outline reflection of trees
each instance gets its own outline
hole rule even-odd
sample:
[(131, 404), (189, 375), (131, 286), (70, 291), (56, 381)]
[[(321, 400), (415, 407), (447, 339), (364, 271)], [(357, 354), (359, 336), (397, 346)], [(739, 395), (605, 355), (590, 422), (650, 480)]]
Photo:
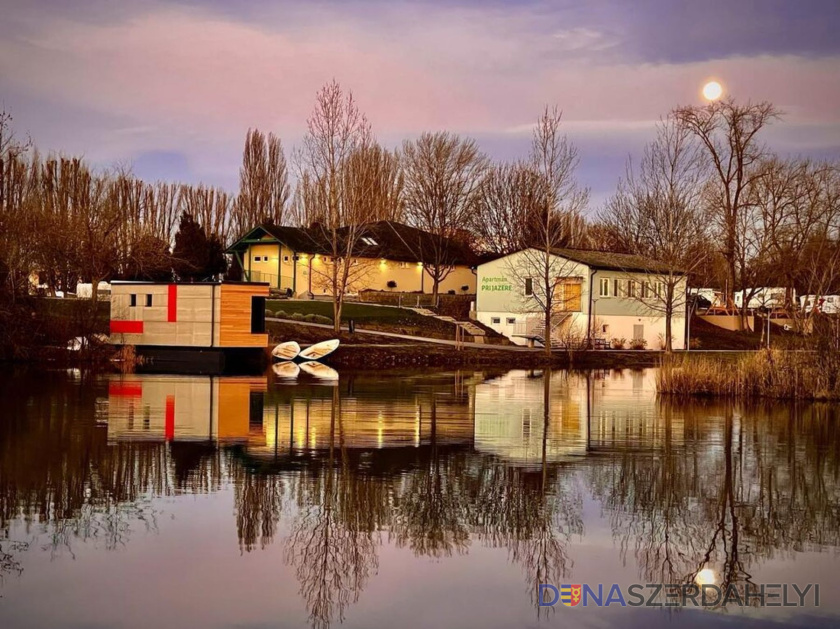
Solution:
[(593, 489), (611, 511), (613, 530), (625, 554), (632, 549), (644, 580), (651, 582), (693, 582), (701, 570), (712, 569), (720, 587), (736, 586), (740, 591), (752, 580), (750, 570), (758, 561), (780, 552), (800, 551), (809, 545), (840, 545), (840, 473), (840, 433), (835, 412), (819, 406), (803, 408), (783, 406), (738, 409), (729, 404), (714, 406), (668, 402), (660, 404), (659, 413), (665, 420), (663, 446), (654, 452), (625, 452), (613, 458), (612, 465), (594, 466), (591, 475)]
[(263, 549), (274, 540), (283, 507), (284, 491), (285, 487), (282, 480), (272, 475), (248, 468), (235, 457), (230, 457), (229, 462), (229, 474), (234, 486), (236, 522), (240, 548), (245, 551), (252, 551), (258, 545)]
[(407, 478), (395, 501), (395, 511), (392, 528), (398, 546), (408, 545), (416, 555), (435, 557), (449, 556), (454, 552), (465, 552), (469, 542), (469, 531), (467, 527), (467, 516), (469, 504), (462, 492), (461, 480), (464, 474), (463, 457), (451, 457), (441, 456), (437, 436), (438, 423), (436, 398), (432, 395), (430, 409), (431, 432), (429, 448), (425, 450), (419, 466)]
[(379, 524), (376, 517), (382, 514), (383, 504), (373, 487), (362, 487), (364, 483), (349, 465), (344, 447), (339, 397), (337, 387), (334, 392), (326, 461), (316, 474), (301, 476), (297, 489), (298, 514), (286, 545), (286, 559), (294, 567), (313, 626), (326, 627), (336, 618), (342, 622), (347, 605), (357, 602), (370, 574), (379, 567), (374, 532)]
[[(86, 382), (79, 386), (53, 374), (36, 378), (22, 377), (0, 378), (0, 397), (4, 405), (4, 421), (0, 423), (0, 530), (7, 534), (12, 520), (24, 520), (27, 530), (45, 538), (43, 543), (52, 553), (71, 552), (74, 541), (98, 543), (109, 549), (125, 545), (135, 525), (148, 529), (156, 529), (156, 512), (151, 504), (151, 496), (167, 495), (180, 490), (194, 491), (218, 485), (222, 471), (213, 462), (203, 458), (179, 480), (175, 478), (173, 458), (164, 443), (136, 442), (108, 443), (106, 425), (97, 422), (98, 391), (94, 383)], [(19, 551), (20, 543), (5, 539), (2, 552)]]
[[(538, 604), (537, 595), (539, 584), (560, 584), (568, 572), (567, 544), (573, 534), (583, 535), (581, 496), (565, 482), (562, 475), (555, 479), (547, 461), (547, 450), (551, 409), (551, 394), (552, 372), (546, 369), (543, 373), (543, 429), (541, 467), (538, 479), (525, 477), (518, 482), (485, 483), (485, 497), (480, 503), (487, 507), (489, 514), (503, 516), (498, 520), (492, 517), (484, 518), (482, 529), (491, 533), (488, 539), (492, 545), (501, 542), (508, 547), (511, 559), (520, 565), (526, 577), (533, 603)], [(518, 475), (516, 471), (503, 469), (500, 473)], [(509, 509), (492, 508), (499, 505), (511, 505)], [(493, 495), (497, 491), (502, 495)]]

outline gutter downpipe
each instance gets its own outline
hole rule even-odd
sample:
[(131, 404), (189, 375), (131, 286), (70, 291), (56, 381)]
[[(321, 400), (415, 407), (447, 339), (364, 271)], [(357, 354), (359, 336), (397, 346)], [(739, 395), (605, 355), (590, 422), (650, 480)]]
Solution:
[(594, 276), (597, 270), (589, 269), (589, 291), (588, 300), (589, 304), (587, 316), (588, 323), (587, 334), (587, 348), (590, 348), (592, 341), (592, 325), (593, 303), (593, 284)]

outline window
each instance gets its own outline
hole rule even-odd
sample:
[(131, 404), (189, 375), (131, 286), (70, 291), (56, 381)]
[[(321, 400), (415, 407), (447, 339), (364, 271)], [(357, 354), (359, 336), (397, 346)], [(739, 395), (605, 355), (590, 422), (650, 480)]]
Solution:
[(289, 262), (289, 257), (287, 254), (285, 257), (284, 255), (283, 261), (285, 262)]
[(665, 295), (665, 284), (662, 282), (657, 282), (655, 286), (656, 286), (656, 297), (661, 298)]
[(600, 283), (600, 291), (599, 293), (600, 297), (610, 297), (610, 278), (606, 278), (601, 278)]
[(262, 296), (252, 296), (251, 301), (251, 334), (260, 334), (265, 332), (265, 316), (266, 298)]
[(533, 279), (531, 278), (525, 278), (524, 294), (527, 296), (533, 295)]
[(130, 294), (130, 306), (134, 308), (137, 304), (137, 295), (135, 294)]
[(405, 269), (410, 267), (408, 266), (410, 266), (408, 262), (400, 262), (399, 265), (399, 267)]
[(513, 317), (508, 317), (506, 321), (507, 321), (507, 324), (511, 325), (516, 323), (516, 319)]
[(609, 325), (607, 324), (603, 324), (602, 327), (602, 332), (604, 335), (608, 335), (609, 333)]
[(641, 295), (642, 299), (646, 299), (650, 297), (651, 293), (651, 282), (643, 281), (641, 287)]
[(377, 241), (373, 238), (371, 237), (365, 236), (361, 238), (361, 239), (364, 244), (371, 246), (376, 246), (378, 245)]
[(620, 285), (621, 283), (619, 279), (615, 279), (613, 285), (613, 295), (616, 297), (622, 296), (621, 295)]
[(153, 295), (151, 294), (146, 294), (145, 299), (145, 303), (146, 307), (151, 307), (153, 302)]
[(491, 320), (491, 324), (496, 324), (496, 325), (500, 324), (501, 320), (501, 318), (499, 317), (492, 317)]
[(261, 260), (261, 256), (253, 256), (253, 261), (256, 262), (260, 262)]
[(636, 282), (633, 280), (627, 280), (626, 292), (626, 296), (632, 298), (636, 298)]

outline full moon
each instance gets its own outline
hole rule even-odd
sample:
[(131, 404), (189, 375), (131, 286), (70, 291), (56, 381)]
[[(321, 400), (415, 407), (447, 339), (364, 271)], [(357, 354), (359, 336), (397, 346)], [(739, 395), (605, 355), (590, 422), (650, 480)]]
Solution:
[(716, 579), (715, 571), (709, 568), (705, 568), (700, 570), (696, 576), (695, 579), (696, 584), (701, 586), (705, 584), (714, 584)]
[(720, 83), (716, 81), (708, 81), (704, 86), (702, 91), (705, 99), (709, 101), (714, 101), (720, 98), (722, 94), (723, 89)]

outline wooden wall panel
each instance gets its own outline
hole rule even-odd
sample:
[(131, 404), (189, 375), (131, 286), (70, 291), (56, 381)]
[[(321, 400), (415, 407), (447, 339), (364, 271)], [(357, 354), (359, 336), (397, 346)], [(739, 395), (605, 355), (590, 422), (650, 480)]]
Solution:
[(268, 286), (223, 284), (218, 288), (220, 292), (219, 343), (220, 347), (264, 347), (268, 345), (268, 334), (251, 334), (251, 297), (256, 296), (268, 297)]

